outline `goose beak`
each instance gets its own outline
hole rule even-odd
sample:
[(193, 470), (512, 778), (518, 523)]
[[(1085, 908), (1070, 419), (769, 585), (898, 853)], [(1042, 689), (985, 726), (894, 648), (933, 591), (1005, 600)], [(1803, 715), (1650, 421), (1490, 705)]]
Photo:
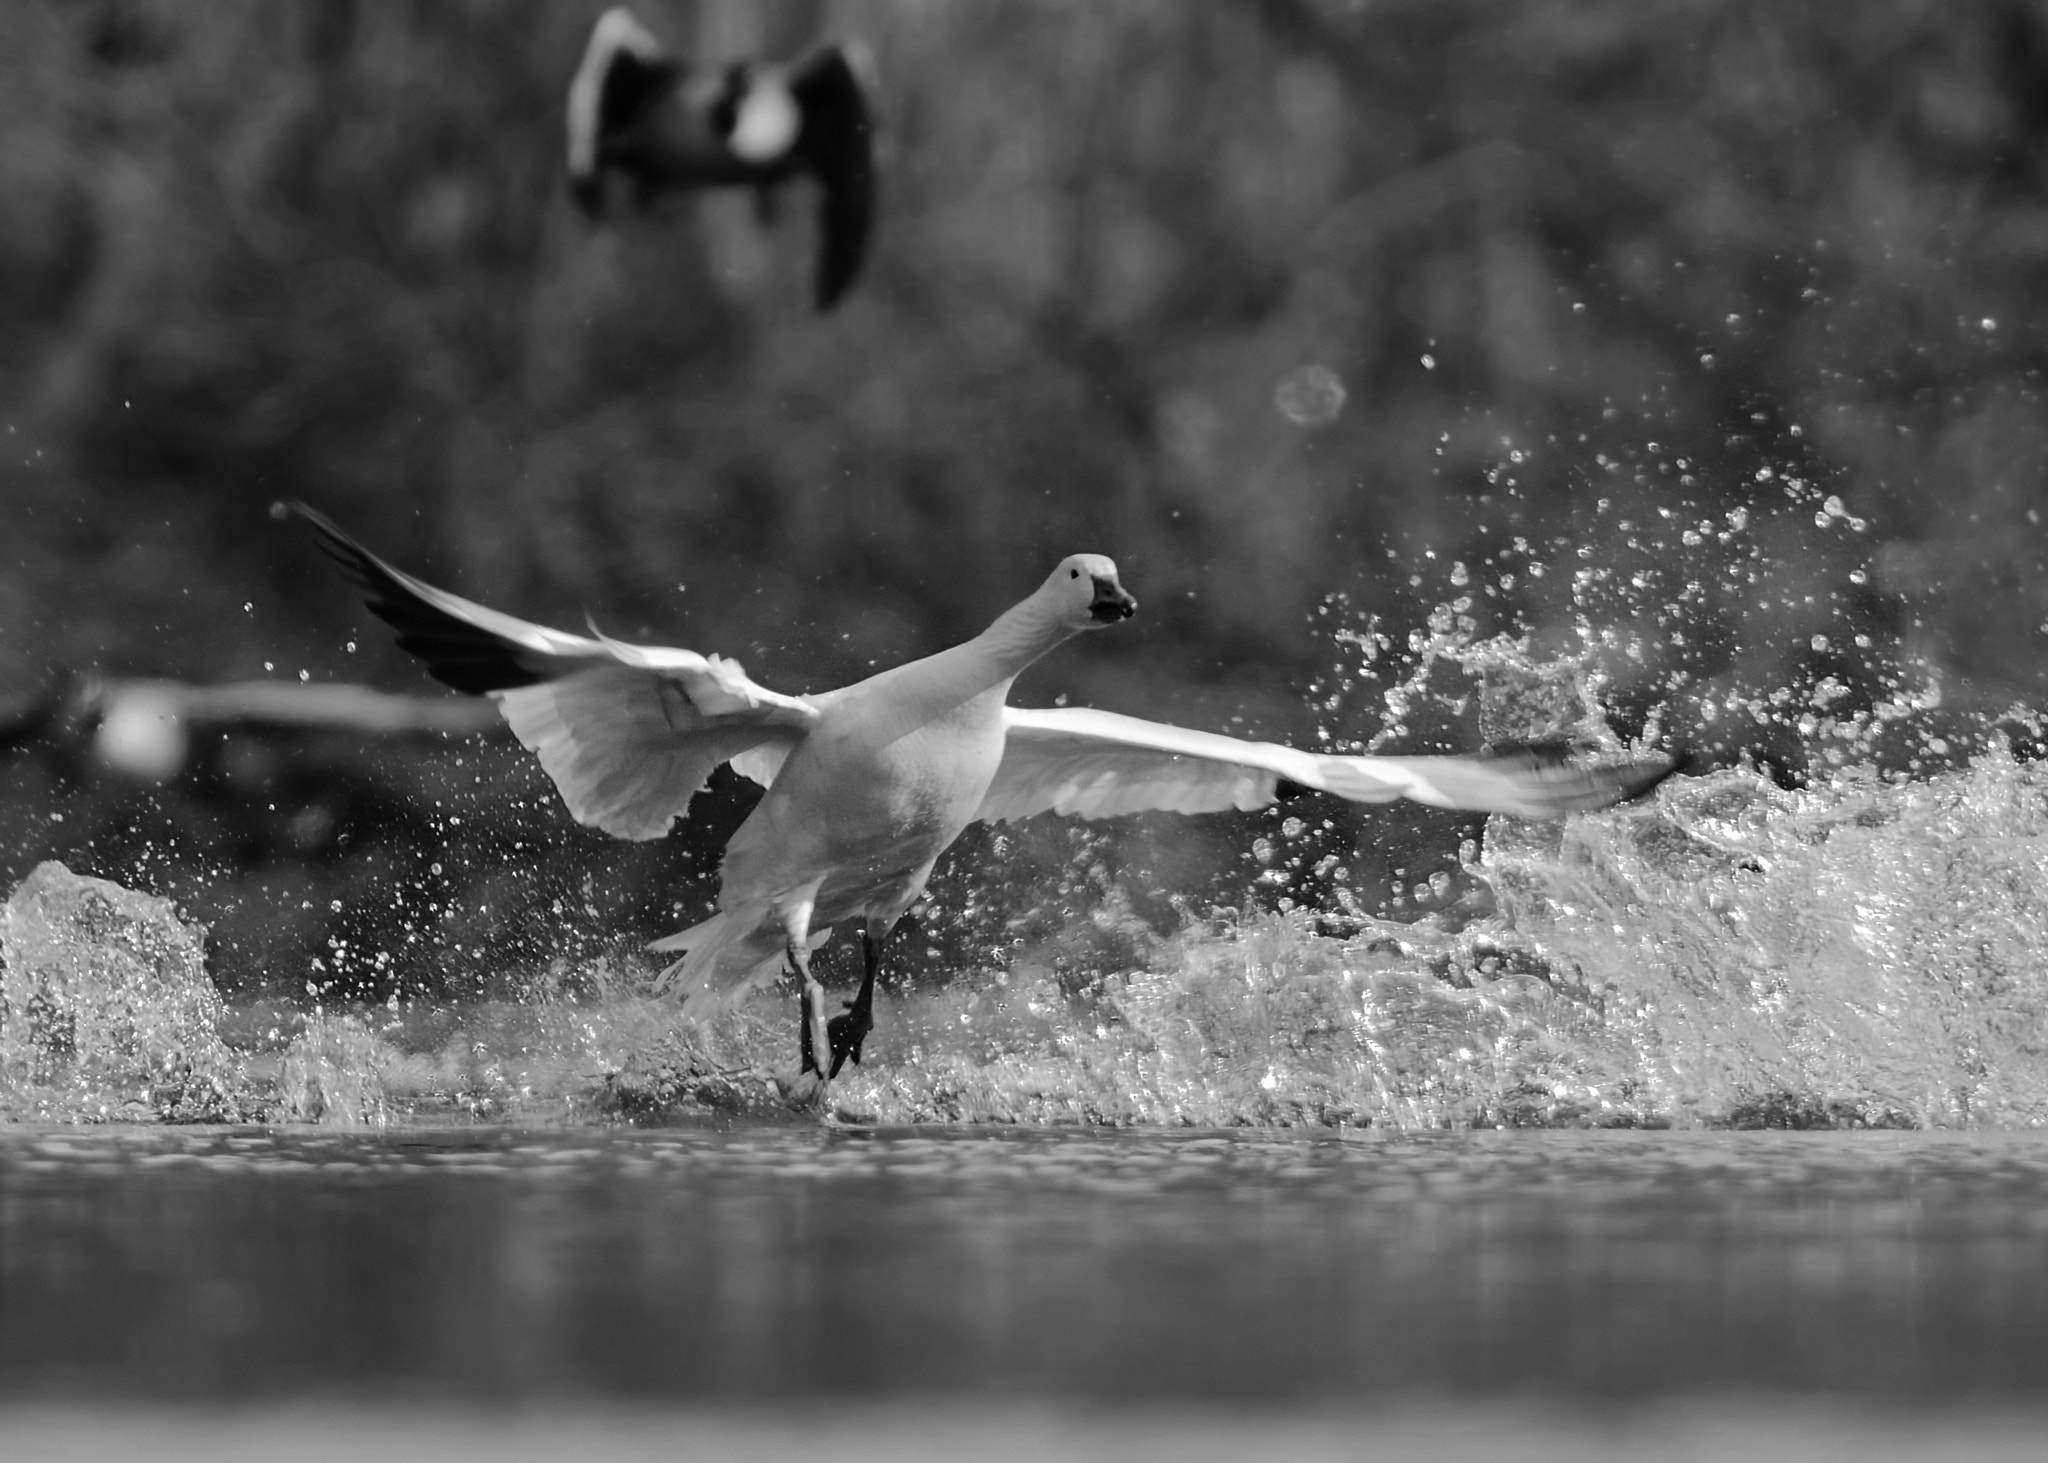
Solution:
[(1090, 607), (1091, 618), (1099, 624), (1112, 624), (1131, 617), (1136, 613), (1137, 603), (1115, 580), (1096, 577), (1093, 581), (1094, 594)]

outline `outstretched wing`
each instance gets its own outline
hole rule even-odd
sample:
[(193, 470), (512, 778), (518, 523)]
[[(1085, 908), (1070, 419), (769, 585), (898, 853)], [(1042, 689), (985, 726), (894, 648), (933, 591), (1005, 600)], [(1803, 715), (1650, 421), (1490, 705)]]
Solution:
[(809, 702), (761, 688), (734, 661), (681, 649), (637, 646), (561, 632), (519, 620), (429, 585), (381, 560), (308, 506), (291, 506), (319, 531), (323, 547), (365, 593), (370, 609), (394, 627), (400, 645), (423, 658), (431, 675), (460, 691), (493, 696), (521, 744), (537, 754), (576, 820), (626, 839), (662, 837), (717, 765), (757, 748), (786, 748), (802, 738), (818, 716)]
[(877, 125), (870, 97), (870, 62), (864, 49), (852, 44), (822, 49), (792, 67), (789, 85), (803, 119), (795, 151), (820, 186), (818, 262), (815, 279), (815, 305), (820, 310), (830, 309), (851, 285), (866, 256), (877, 204), (878, 162)]
[(566, 106), (567, 173), (573, 197), (585, 212), (594, 216), (602, 211), (604, 147), (607, 141), (633, 126), (655, 99), (673, 90), (681, 70), (665, 53), (657, 40), (622, 6), (605, 11), (594, 26), (570, 89)]
[(1041, 710), (1006, 708), (1006, 750), (977, 817), (994, 822), (1049, 811), (1091, 818), (1153, 810), (1193, 813), (1264, 808), (1287, 782), (1367, 803), (1404, 798), (1440, 807), (1545, 818), (1608, 806), (1643, 794), (1677, 769), (1678, 761), (1664, 757), (1607, 766), (1586, 765), (1555, 752), (1528, 750), (1467, 756), (1380, 756), (1315, 754), (1273, 743), (1251, 742), (1087, 708)]

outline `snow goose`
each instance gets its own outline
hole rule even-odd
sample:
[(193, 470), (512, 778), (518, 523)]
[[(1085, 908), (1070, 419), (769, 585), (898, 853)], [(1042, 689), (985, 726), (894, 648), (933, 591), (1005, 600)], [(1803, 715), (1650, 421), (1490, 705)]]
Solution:
[(592, 216), (603, 210), (605, 172), (615, 170), (629, 178), (641, 203), (663, 191), (736, 186), (759, 187), (766, 205), (774, 188), (802, 172), (819, 184), (819, 250), (813, 297), (818, 310), (830, 309), (847, 290), (865, 257), (875, 209), (877, 165), (866, 52), (855, 46), (828, 46), (788, 66), (743, 61), (719, 68), (688, 68), (670, 55), (622, 6), (606, 11), (594, 26), (567, 103), (567, 169), (573, 197)]
[[(1137, 608), (1109, 558), (1086, 553), (1064, 558), (1037, 590), (968, 641), (837, 690), (792, 697), (757, 686), (731, 659), (557, 632), (510, 617), (424, 583), (381, 560), (310, 508), (294, 504), (405, 646), (448, 686), (493, 697), (520, 742), (537, 754), (576, 820), (629, 840), (661, 838), (721, 761), (767, 789), (725, 848), (717, 913), (650, 948), (683, 954), (660, 977), (692, 1016), (777, 975), (785, 959), (800, 983), (800, 1072), (832, 1077), (869, 1034), (880, 942), (923, 891), (937, 858), (973, 820), (1006, 820), (1049, 811), (1093, 818), (1155, 809), (1194, 813), (1268, 806), (1288, 783), (1367, 803), (1406, 798), (1441, 807), (1549, 818), (1642, 795), (1676, 768), (1666, 757), (1595, 767), (1529, 752), (1475, 757), (1331, 755), (1195, 731), (1094, 709), (1026, 710), (1005, 705), (1014, 677), (1064, 640), (1126, 620)], [(844, 1013), (827, 1023), (809, 955), (839, 922), (863, 919), (864, 979)]]

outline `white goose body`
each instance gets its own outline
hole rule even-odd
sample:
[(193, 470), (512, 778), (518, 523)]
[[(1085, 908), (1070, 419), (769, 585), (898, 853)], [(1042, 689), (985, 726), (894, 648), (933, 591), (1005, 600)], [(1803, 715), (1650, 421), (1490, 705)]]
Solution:
[[(776, 974), (785, 960), (802, 982), (804, 1069), (859, 1056), (877, 967), (876, 945), (923, 891), (936, 859), (969, 824), (1055, 812), (1093, 818), (1155, 809), (1188, 813), (1266, 807), (1287, 783), (1367, 803), (1408, 798), (1438, 806), (1545, 818), (1607, 805), (1643, 794), (1678, 766), (1670, 757), (1591, 767), (1555, 754), (1390, 757), (1309, 753), (1085, 708), (1026, 710), (1006, 705), (1016, 675), (1071, 636), (1125, 620), (1136, 610), (1110, 559), (1086, 554), (1066, 558), (1036, 591), (971, 640), (833, 692), (793, 698), (756, 685), (734, 662), (685, 650), (630, 645), (537, 627), (435, 588), (383, 562), (312, 510), (295, 505), (369, 597), (369, 604), (446, 685), (493, 696), (521, 743), (537, 754), (576, 820), (631, 840), (662, 837), (722, 761), (768, 790), (726, 846), (717, 914), (650, 947), (684, 954), (661, 975), (691, 1016)], [(808, 953), (841, 921), (864, 920), (867, 975), (847, 1014), (825, 1023)]]
[[(686, 1013), (777, 973), (788, 943), (789, 920), (801, 909), (806, 927), (822, 930), (860, 916), (874, 939), (882, 937), (920, 896), (937, 858), (973, 820), (1001, 760), (1004, 739), (1001, 692), (983, 692), (907, 733), (880, 741), (858, 716), (837, 717), (831, 700), (822, 707), (819, 725), (788, 757), (761, 801), (727, 844), (721, 871), (721, 914), (710, 923), (657, 942), (653, 948), (693, 951), (663, 977), (686, 994)], [(745, 943), (730, 945), (706, 938), (727, 927)]]
[(735, 767), (769, 786), (761, 802), (728, 842), (721, 873), (720, 913), (707, 922), (655, 943), (652, 949), (689, 951), (662, 979), (684, 994), (686, 1015), (776, 974), (786, 953), (806, 947), (812, 933), (860, 916), (870, 941), (880, 941), (922, 892), (937, 858), (978, 815), (1001, 763), (1007, 738), (1006, 703), (1015, 676), (1053, 647), (1084, 629), (1126, 618), (1136, 606), (1118, 584), (1115, 565), (1100, 556), (1078, 555), (1064, 562), (1037, 592), (968, 642), (812, 699), (818, 721), (771, 766), (774, 748), (736, 760)]

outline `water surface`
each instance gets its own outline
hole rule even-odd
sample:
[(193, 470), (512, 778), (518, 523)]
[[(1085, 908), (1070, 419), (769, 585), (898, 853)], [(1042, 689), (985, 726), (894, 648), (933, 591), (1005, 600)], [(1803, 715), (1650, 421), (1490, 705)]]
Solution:
[(720, 1133), (446, 1128), (349, 1135), (253, 1130), (53, 1129), (0, 1136), (0, 1398), (226, 1400), (319, 1398), (762, 1404), (919, 1398), (1268, 1406), (1532, 1398), (1606, 1404), (1740, 1393), (1922, 1404), (2048, 1404), (2048, 1135), (2006, 1133), (1480, 1133), (1399, 1137), (788, 1129)]

